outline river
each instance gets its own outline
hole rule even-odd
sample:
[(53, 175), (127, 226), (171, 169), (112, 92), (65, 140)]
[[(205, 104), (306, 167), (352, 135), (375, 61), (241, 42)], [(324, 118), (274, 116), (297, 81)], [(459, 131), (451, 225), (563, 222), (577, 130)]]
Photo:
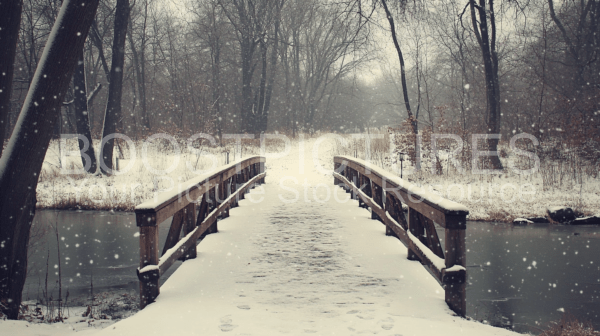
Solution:
[[(467, 293), (467, 315), (494, 325), (512, 328), (517, 331), (537, 333), (551, 321), (559, 320), (563, 311), (571, 313), (581, 320), (591, 321), (596, 329), (600, 328), (600, 228), (593, 226), (564, 226), (544, 224), (521, 226), (495, 223), (469, 222), (466, 237), (468, 278)], [(89, 297), (93, 286), (94, 293), (127, 291), (133, 292), (139, 289), (135, 270), (139, 262), (139, 241), (134, 213), (87, 211), (37, 211), (32, 232), (27, 281), (23, 294), (24, 300), (42, 298), (47, 287), (48, 297), (58, 298), (58, 276), (60, 267), (63, 296), (68, 290), (71, 299), (79, 298), (79, 302)], [(160, 225), (160, 247), (164, 244), (168, 230), (169, 219)], [(161, 281), (165, 280), (177, 269), (178, 262)], [(60, 266), (58, 260), (59, 252), (56, 246), (60, 247)], [(442, 228), (438, 236), (444, 237)]]

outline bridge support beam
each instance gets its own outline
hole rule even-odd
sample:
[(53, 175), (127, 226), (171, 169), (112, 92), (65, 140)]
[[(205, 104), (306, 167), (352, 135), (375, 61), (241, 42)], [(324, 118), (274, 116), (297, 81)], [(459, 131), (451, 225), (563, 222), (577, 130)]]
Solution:
[[(158, 265), (159, 259), (158, 230), (158, 226), (154, 225), (155, 226), (147, 226), (139, 227), (140, 237), (140, 270), (147, 266), (151, 266)], [(159, 285), (159, 275), (158, 266), (155, 272), (145, 272), (143, 276), (144, 281), (140, 281), (140, 308), (144, 307), (148, 304), (154, 301), (159, 294), (160, 290)]]

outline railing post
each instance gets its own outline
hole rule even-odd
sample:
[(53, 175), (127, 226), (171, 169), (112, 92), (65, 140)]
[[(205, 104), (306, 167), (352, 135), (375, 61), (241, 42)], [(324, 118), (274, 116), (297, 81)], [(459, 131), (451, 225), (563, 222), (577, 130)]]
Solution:
[[(386, 195), (385, 207), (384, 210), (388, 212), (394, 219), (396, 213), (395, 204), (393, 200), (393, 197), (389, 191)], [(392, 236), (398, 238), (395, 232), (387, 225), (386, 226), (386, 236)]]
[[(232, 176), (230, 180), (229, 193), (229, 195), (234, 194), (237, 189), (237, 173), (233, 175)], [(234, 208), (239, 206), (238, 203), (238, 197), (236, 196), (234, 200), (233, 200), (231, 204), (231, 208)]]
[[(193, 231), (196, 227), (196, 204), (192, 202), (180, 211), (183, 211), (183, 216), (184, 220), (183, 225), (183, 232), (186, 236)], [(190, 247), (180, 259), (180, 260), (184, 261), (189, 259), (193, 259), (197, 257), (197, 253), (196, 244), (195, 244)]]
[[(137, 223), (139, 227), (140, 239), (140, 269), (141, 269), (147, 266), (157, 266), (159, 261), (159, 246), (158, 227), (156, 221), (156, 217), (143, 214), (137, 214)], [(157, 269), (155, 272), (144, 272), (143, 281), (139, 281), (140, 287), (140, 309), (153, 302), (159, 294), (159, 273)], [(142, 226), (139, 224), (145, 224)]]
[[(334, 162), (334, 171), (338, 171), (338, 170), (341, 165), (340, 163), (336, 162)], [(341, 182), (338, 178), (334, 177), (334, 185), (336, 186), (341, 184)]]
[[(358, 188), (360, 188), (360, 175), (358, 171), (357, 170), (353, 170), (353, 184)], [(353, 199), (361, 200), (360, 199), (358, 192), (353, 192)], [(360, 207), (360, 203), (359, 201), (359, 205)]]
[[(210, 214), (213, 210), (217, 208), (216, 199), (216, 192), (217, 186), (215, 186), (206, 194), (208, 194), (209, 208), (208, 214)], [(217, 219), (215, 215), (213, 223), (211, 223), (209, 227), (206, 231), (207, 234), (217, 233), (218, 232)]]
[[(221, 176), (221, 181), (218, 185), (218, 200), (217, 205), (219, 206), (227, 199), (228, 195), (228, 193), (227, 180), (223, 180), (222, 174)], [(222, 218), (228, 218), (229, 216), (229, 207), (226, 207), (221, 213), (219, 217)]]
[[(359, 173), (358, 184), (359, 182), (358, 188), (364, 191), (365, 190), (361, 189), (362, 187), (365, 183), (365, 177), (364, 175)], [(366, 203), (364, 203), (361, 197), (358, 197), (359, 207), (363, 208), (367, 208), (367, 207)]]
[[(351, 181), (351, 168), (348, 166), (346, 166), (344, 172), (344, 176), (350, 183)], [(350, 193), (351, 191), (351, 187), (349, 186), (345, 186), (344, 184), (344, 186), (346, 193)]]
[[(423, 227), (420, 223), (419, 215), (417, 211), (409, 207), (408, 214), (408, 229), (416, 238), (420, 240), (424, 233)], [(420, 261), (419, 257), (413, 252), (412, 246), (412, 242), (409, 244), (407, 260), (415, 260)]]
[[(259, 164), (259, 173), (261, 174), (265, 172), (265, 162), (262, 162), (262, 160)], [(264, 184), (265, 183), (265, 179), (264, 177), (260, 179), (260, 184)]]
[[(382, 201), (381, 202), (382, 194), (381, 196), (382, 190), (382, 188), (375, 183), (371, 179), (370, 184), (371, 182), (371, 188), (372, 196), (371, 196), (375, 202), (376, 203), (381, 207), (383, 208)], [(371, 210), (371, 219), (382, 221), (382, 219), (377, 215), (375, 211)]]
[[(242, 168), (238, 173), (238, 180), (237, 178), (238, 185), (238, 189), (244, 184), (246, 180), (244, 171), (246, 170)], [(243, 199), (245, 199), (245, 192), (242, 192), (238, 194), (238, 200)]]
[[(465, 255), (466, 251), (465, 244), (465, 232), (466, 224), (460, 227), (462, 228), (454, 229), (445, 228), (445, 265), (447, 269), (453, 266), (458, 265), (466, 267), (466, 259)], [(466, 314), (466, 279), (464, 279), (460, 282), (445, 284), (445, 301), (451, 309), (459, 315), (464, 317)], [(462, 216), (462, 223), (466, 223), (466, 216)]]

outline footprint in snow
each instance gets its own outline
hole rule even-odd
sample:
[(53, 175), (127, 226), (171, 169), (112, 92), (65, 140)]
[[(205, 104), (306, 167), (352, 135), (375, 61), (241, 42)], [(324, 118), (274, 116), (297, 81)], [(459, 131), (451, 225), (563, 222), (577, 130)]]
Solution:
[(240, 305), (236, 307), (243, 310), (250, 310), (250, 306), (246, 305)]
[(225, 316), (220, 319), (221, 325), (219, 325), (219, 327), (223, 332), (227, 332), (231, 331), (237, 327), (237, 325), (233, 325), (232, 322), (230, 315), (226, 315), (228, 316)]
[(394, 326), (394, 319), (393, 319), (390, 317), (387, 318), (380, 321), (381, 324), (382, 322), (381, 328), (385, 330), (391, 330)]

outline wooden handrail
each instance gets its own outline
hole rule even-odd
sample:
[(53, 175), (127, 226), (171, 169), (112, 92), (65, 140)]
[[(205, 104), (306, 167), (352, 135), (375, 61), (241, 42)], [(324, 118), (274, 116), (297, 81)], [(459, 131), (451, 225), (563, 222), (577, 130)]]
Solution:
[[(266, 157), (254, 156), (222, 167), (219, 171), (199, 176), (187, 182), (175, 191), (163, 193), (154, 199), (138, 205), (135, 210), (136, 216), (136, 223), (139, 228), (140, 236), (140, 266), (137, 270), (138, 277), (140, 282), (140, 307), (142, 308), (154, 301), (159, 294), (159, 279), (176, 260), (185, 260), (195, 258), (197, 241), (208, 234), (217, 232), (217, 219), (229, 217), (229, 208), (236, 207), (239, 199), (243, 199), (247, 190), (257, 184), (264, 183)], [(173, 217), (166, 241), (159, 259), (159, 244), (158, 225), (170, 217)], [(196, 202), (200, 202), (197, 210)]]
[[(401, 240), (408, 249), (408, 260), (419, 260), (442, 286), (445, 291), (445, 300), (450, 308), (459, 315), (464, 317), (466, 313), (466, 279), (465, 236), (467, 208), (458, 203), (445, 199), (440, 196), (423, 190), (365, 161), (347, 156), (334, 156), (334, 184), (344, 186), (347, 191), (352, 193), (352, 199), (359, 199), (359, 206), (371, 208), (372, 218), (380, 221), (386, 225), (386, 235), (394, 236)], [(445, 229), (444, 249), (442, 249), (434, 223), (436, 223)], [(404, 213), (402, 204), (408, 206), (408, 217)]]

